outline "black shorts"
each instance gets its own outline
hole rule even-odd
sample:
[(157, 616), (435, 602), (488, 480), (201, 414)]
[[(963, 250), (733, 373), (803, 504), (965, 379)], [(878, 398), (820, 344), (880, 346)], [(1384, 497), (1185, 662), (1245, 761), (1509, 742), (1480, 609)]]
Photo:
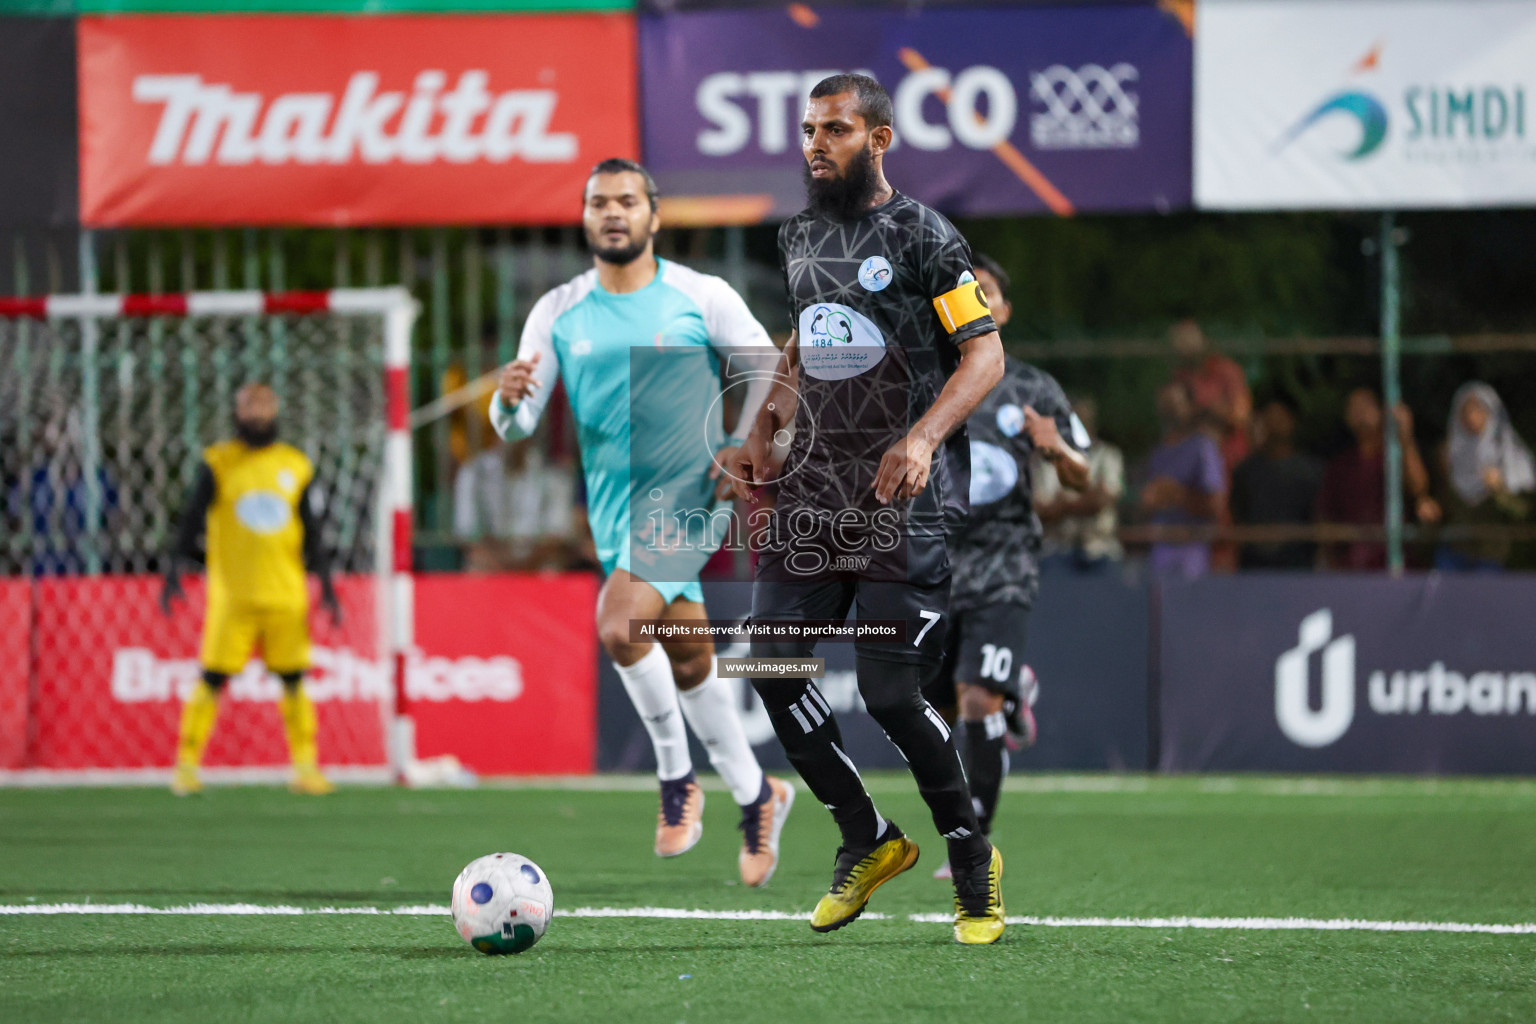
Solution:
[[(926, 586), (905, 582), (875, 581), (845, 576), (821, 576), (791, 580), (759, 578), (753, 587), (752, 622), (793, 622), (811, 620), (843, 620), (852, 609), (858, 621), (898, 621), (905, 624), (905, 638), (895, 641), (855, 641), (857, 655), (885, 661), (912, 662), (935, 667), (941, 662), (949, 598), (950, 580)], [(808, 657), (816, 646), (816, 640), (781, 640), (753, 635), (751, 642), (752, 657)]]
[(937, 708), (953, 707), (956, 703), (956, 682), (975, 685), (1005, 696), (1019, 698), (1022, 691), (1021, 683), (1029, 608), (1019, 604), (1005, 603), (958, 611), (953, 614), (945, 641), (944, 659), (940, 669), (925, 688), (925, 697)]

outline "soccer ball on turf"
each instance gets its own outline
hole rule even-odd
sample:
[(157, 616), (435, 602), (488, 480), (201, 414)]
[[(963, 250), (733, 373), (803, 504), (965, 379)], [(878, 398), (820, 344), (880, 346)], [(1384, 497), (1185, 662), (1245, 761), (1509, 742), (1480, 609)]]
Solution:
[(493, 955), (521, 953), (532, 947), (545, 933), (553, 911), (552, 889), (543, 871), (529, 859), (513, 853), (495, 853), (478, 858), (466, 866), (454, 882), (451, 900), (451, 912), (456, 929), (463, 939), (482, 953)]

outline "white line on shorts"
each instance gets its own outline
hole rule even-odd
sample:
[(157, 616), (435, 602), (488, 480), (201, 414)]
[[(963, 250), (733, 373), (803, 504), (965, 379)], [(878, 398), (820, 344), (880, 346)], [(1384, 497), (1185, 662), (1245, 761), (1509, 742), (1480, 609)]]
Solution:
[[(1187, 930), (1424, 932), (1517, 935), (1536, 934), (1536, 923), (1499, 924), (1262, 917), (1167, 917), (1145, 918), (1009, 916), (1008, 924), (1055, 928), (1098, 928)], [(450, 913), (445, 905), (303, 907), (284, 905), (197, 903), (163, 908), (141, 904), (41, 903), (0, 906), (0, 916), (60, 915), (243, 916), (321, 916), (330, 915), (443, 917)], [(620, 918), (664, 920), (773, 921), (805, 921), (808, 914), (765, 910), (712, 910), (654, 907), (582, 907), (557, 911), (557, 916), (576, 918)], [(915, 923), (949, 923), (953, 917), (942, 914), (909, 914), (904, 920)], [(891, 920), (891, 915), (868, 913), (863, 920)]]

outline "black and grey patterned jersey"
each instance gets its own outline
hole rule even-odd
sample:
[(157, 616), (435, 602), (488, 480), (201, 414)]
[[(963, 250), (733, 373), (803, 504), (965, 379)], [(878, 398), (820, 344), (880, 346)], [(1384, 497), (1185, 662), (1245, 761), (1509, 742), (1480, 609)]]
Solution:
[[(779, 248), (799, 350), (799, 398), (794, 439), (782, 474), (778, 504), (780, 514), (806, 509), (824, 518), (849, 510), (862, 517), (881, 511), (872, 488), (882, 456), (929, 409), (960, 361), (959, 344), (997, 329), (973, 276), (970, 246), (945, 217), (898, 192), (891, 199), (855, 221), (838, 221), (803, 212), (782, 225)], [(961, 430), (936, 452), (927, 489), (903, 508), (893, 503), (902, 534), (909, 536), (942, 536), (967, 514), (968, 450)]]
[(1071, 410), (1061, 386), (1049, 373), (1010, 357), (1006, 361), (1004, 378), (968, 418), (971, 470), (969, 493), (971, 515), (952, 536), (950, 547), (952, 570), (952, 606), (955, 610), (1007, 603), (1030, 606), (1038, 590), (1038, 554), (1041, 544), (1041, 525), (1032, 503), (1032, 458), (1035, 447), (1025, 427), (1025, 407), (1055, 420), (1064, 442), (1082, 451), (1089, 445), (1086, 432)]

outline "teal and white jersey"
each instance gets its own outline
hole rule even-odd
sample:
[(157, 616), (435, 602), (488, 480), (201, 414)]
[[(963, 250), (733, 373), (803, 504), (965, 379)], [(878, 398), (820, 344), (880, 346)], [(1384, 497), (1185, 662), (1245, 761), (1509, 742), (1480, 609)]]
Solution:
[[(534, 393), (510, 410), (497, 398), (491, 405), (491, 420), (499, 436), (512, 441), (532, 435), (559, 375), (573, 408), (587, 486), (589, 517), (598, 554), (606, 571), (621, 567), (654, 584), (689, 583), (724, 538), (724, 531), (703, 529), (716, 509), (710, 472), (715, 452), (728, 443), (722, 423), (722, 361), (727, 379), (744, 384), (743, 432), (765, 395), (778, 351), (739, 295), (723, 280), (659, 259), (657, 276), (648, 286), (631, 293), (613, 295), (600, 286), (595, 268), (546, 294), (536, 303), (525, 325), (517, 358), (525, 361), (539, 353)], [(681, 544), (653, 544), (655, 539), (674, 540), (677, 524), (687, 524)], [(681, 590), (657, 586), (669, 599)]]

